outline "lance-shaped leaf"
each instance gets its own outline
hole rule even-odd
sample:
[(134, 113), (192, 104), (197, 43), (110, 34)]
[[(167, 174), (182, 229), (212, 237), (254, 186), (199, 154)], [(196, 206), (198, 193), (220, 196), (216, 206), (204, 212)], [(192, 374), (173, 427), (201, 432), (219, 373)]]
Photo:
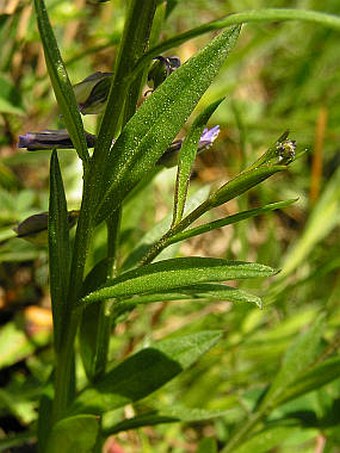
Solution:
[(207, 204), (212, 207), (218, 206), (227, 202), (252, 188), (276, 173), (285, 170), (285, 166), (275, 165), (277, 166), (266, 166), (246, 171), (240, 174), (232, 180), (225, 184), (209, 197)]
[[(239, 408), (223, 410), (208, 410), (200, 408), (193, 408), (180, 405), (173, 405), (170, 407), (166, 407), (163, 406), (147, 412), (125, 420), (111, 427), (105, 428), (104, 432), (106, 436), (120, 432), (139, 428), (145, 426), (153, 426), (165, 423), (183, 422), (192, 423), (208, 420), (224, 416), (224, 417), (233, 418), (239, 413)], [(235, 405), (237, 405), (237, 401), (235, 401)]]
[(171, 291), (166, 292), (141, 295), (132, 297), (133, 298), (119, 300), (119, 306), (129, 305), (133, 307), (138, 305), (166, 301), (200, 301), (204, 302), (221, 301), (226, 301), (238, 303), (251, 303), (256, 305), (260, 308), (262, 308), (262, 304), (261, 299), (257, 296), (224, 284), (214, 284), (208, 283), (206, 284), (196, 284)]
[(184, 141), (179, 153), (179, 161), (175, 191), (174, 206), (173, 225), (177, 224), (182, 218), (184, 211), (192, 168), (196, 156), (198, 144), (200, 140), (203, 129), (210, 117), (221, 103), (223, 99), (220, 99), (207, 107), (196, 119)]
[(129, 357), (98, 380), (95, 386), (85, 388), (80, 394), (70, 409), (70, 413), (74, 414), (81, 413), (87, 413), (98, 414), (121, 407), (125, 405), (139, 400), (149, 395), (172, 379), (195, 362), (218, 342), (221, 337), (221, 333), (217, 331), (203, 331), (198, 333), (168, 340), (164, 340), (138, 352)]
[(48, 229), (49, 253), (50, 281), (50, 287), (55, 331), (55, 341), (57, 349), (59, 344), (61, 331), (61, 326), (67, 301), (67, 296), (69, 276), (70, 257), (69, 230), (68, 213), (62, 178), (56, 151), (53, 151), (51, 158), (50, 175), (50, 201), (49, 206)]
[(274, 270), (267, 266), (261, 264), (200, 257), (194, 257), (190, 258), (179, 258), (160, 261), (133, 270), (125, 273), (116, 278), (111, 280), (104, 286), (98, 290), (91, 293), (84, 297), (80, 304), (84, 304), (96, 302), (110, 298), (119, 298), (151, 292), (163, 292), (190, 285), (205, 282), (214, 282), (248, 278), (267, 277), (274, 274)]
[(97, 211), (97, 220), (102, 221), (112, 210), (117, 208), (127, 194), (153, 167), (165, 150), (171, 143), (218, 72), (235, 43), (241, 27), (237, 26), (229, 29), (218, 36), (196, 55), (169, 76), (165, 81), (143, 104), (127, 124), (111, 150), (106, 162), (105, 170), (98, 188), (102, 195)]
[(291, 199), (278, 202), (274, 202), (264, 206), (236, 213), (209, 223), (204, 224), (177, 234), (173, 236), (169, 239), (169, 245), (199, 235), (221, 228), (225, 226), (231, 225), (244, 220), (267, 213), (276, 210), (281, 209), (290, 205), (297, 201), (297, 199)]
[(39, 31), (43, 47), (47, 67), (53, 88), (67, 128), (69, 132), (72, 141), (80, 158), (86, 163), (89, 159), (84, 130), (73, 89), (71, 84), (55, 38), (43, 0), (34, 0), (37, 17)]

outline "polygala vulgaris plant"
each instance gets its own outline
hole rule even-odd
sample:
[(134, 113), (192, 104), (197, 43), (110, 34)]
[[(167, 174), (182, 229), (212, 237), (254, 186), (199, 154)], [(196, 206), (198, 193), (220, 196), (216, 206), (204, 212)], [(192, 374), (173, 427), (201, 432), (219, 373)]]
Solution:
[[(60, 111), (64, 129), (25, 133), (19, 140), (19, 147), (29, 150), (51, 149), (49, 211), (27, 219), (17, 227), (17, 235), (32, 240), (48, 230), (50, 282), (54, 332), (54, 368), (41, 397), (37, 433), (39, 451), (100, 451), (108, 435), (136, 427), (181, 420), (181, 415), (169, 417), (156, 410), (108, 425), (103, 423), (103, 416), (108, 412), (139, 401), (158, 389), (194, 363), (221, 339), (221, 331), (206, 331), (156, 342), (130, 355), (120, 362), (108, 360), (109, 343), (116, 325), (137, 306), (160, 301), (224, 300), (262, 305), (260, 297), (227, 285), (228, 281), (272, 276), (276, 271), (263, 264), (197, 256), (164, 258), (159, 254), (172, 244), (290, 204), (292, 200), (270, 204), (197, 225), (192, 225), (206, 213), (244, 193), (287, 167), (295, 158), (295, 142), (285, 133), (253, 164), (200, 200), (188, 197), (191, 173), (197, 152), (209, 148), (218, 136), (219, 126), (207, 128), (207, 122), (223, 100), (219, 99), (194, 116), (186, 137), (179, 140), (177, 136), (233, 49), (239, 36), (242, 21), (301, 19), (319, 22), (328, 20), (324, 14), (286, 10), (266, 10), (232, 15), (194, 29), (158, 44), (160, 31), (176, 2), (151, 0), (127, 2), (125, 25), (112, 72), (96, 72), (72, 87), (43, 0), (34, 0), (35, 11), (47, 68)], [(166, 166), (177, 166), (172, 214), (133, 249), (123, 262), (120, 258), (120, 221), (126, 199), (130, 200)], [(75, 212), (68, 209), (58, 154), (74, 148), (82, 163), (83, 185), (81, 205)], [(217, 29), (223, 30), (194, 56), (181, 64), (179, 57), (164, 55), (172, 48), (200, 34)], [(97, 226), (105, 221), (107, 230), (107, 255), (87, 271), (86, 264)], [(97, 135), (84, 130), (81, 114), (102, 114)], [(86, 383), (77, 381), (78, 355), (86, 374)], [(70, 238), (70, 228), (76, 224), (75, 236)]]

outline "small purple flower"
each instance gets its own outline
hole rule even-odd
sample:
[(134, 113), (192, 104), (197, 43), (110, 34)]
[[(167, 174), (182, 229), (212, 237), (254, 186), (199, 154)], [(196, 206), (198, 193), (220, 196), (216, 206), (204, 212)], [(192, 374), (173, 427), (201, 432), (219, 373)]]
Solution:
[[(30, 151), (56, 148), (63, 149), (70, 149), (74, 148), (73, 144), (69, 135), (66, 129), (60, 130), (45, 130), (38, 132), (29, 132), (24, 135), (19, 136), (18, 148), (25, 148)], [(96, 140), (95, 136), (87, 132), (85, 132), (86, 141), (89, 148), (94, 147)]]
[(199, 151), (209, 148), (213, 144), (220, 132), (220, 126), (218, 125), (210, 129), (206, 128), (204, 130), (200, 139), (199, 144)]
[[(163, 165), (169, 168), (177, 164), (177, 154), (181, 147), (184, 139), (180, 139), (174, 141), (170, 146), (164, 153), (157, 162), (158, 165)], [(210, 129), (205, 128), (202, 134), (198, 144), (198, 151), (199, 153), (209, 148), (214, 142), (219, 134), (220, 130), (220, 126), (218, 125)]]

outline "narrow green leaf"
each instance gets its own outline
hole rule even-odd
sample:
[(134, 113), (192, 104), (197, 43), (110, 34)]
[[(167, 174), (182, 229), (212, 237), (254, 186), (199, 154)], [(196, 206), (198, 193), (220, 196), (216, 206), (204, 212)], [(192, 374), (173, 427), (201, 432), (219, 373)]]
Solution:
[(191, 423), (208, 420), (227, 415), (234, 411), (233, 410), (215, 411), (195, 408), (191, 408), (180, 405), (176, 405), (171, 407), (163, 407), (158, 410), (151, 411), (125, 420), (109, 428), (105, 429), (104, 434), (106, 436), (133, 429), (136, 429), (145, 426), (153, 426), (165, 423), (184, 422)]
[(189, 185), (190, 178), (198, 147), (198, 144), (203, 131), (203, 129), (211, 116), (224, 99), (220, 99), (207, 107), (195, 120), (189, 132), (184, 141), (179, 153), (179, 159), (177, 176), (174, 199), (174, 206), (173, 225), (176, 225), (182, 218), (184, 211)]
[(93, 452), (96, 442), (99, 429), (99, 422), (98, 418), (92, 415), (78, 415), (76, 416), (63, 419), (56, 423), (52, 430), (47, 444), (46, 453), (75, 453), (73, 452), (89, 453)]
[(308, 370), (304, 373), (283, 392), (279, 399), (277, 404), (283, 404), (302, 395), (311, 391), (319, 389), (323, 386), (334, 380), (339, 378), (340, 374), (340, 357), (334, 357)]
[(285, 170), (287, 166), (272, 165), (274, 166), (262, 166), (262, 167), (244, 171), (231, 180), (229, 181), (212, 194), (207, 201), (207, 205), (214, 207), (221, 205), (244, 193), (253, 187), (259, 184), (271, 176), (278, 172)]
[(41, 41), (43, 46), (46, 64), (59, 107), (60, 107), (65, 123), (75, 148), (80, 158), (87, 164), (89, 157), (83, 124), (80, 115), (72, 86), (68, 77), (68, 74), (60, 53), (49, 19), (45, 4), (43, 0), (34, 0), (34, 2)]
[(274, 202), (267, 205), (249, 210), (239, 212), (236, 214), (230, 215), (224, 218), (219, 219), (182, 232), (175, 235), (169, 240), (169, 244), (172, 244), (213, 230), (217, 229), (263, 214), (274, 210), (281, 209), (290, 205), (297, 201), (297, 199), (291, 199), (278, 202)]
[(131, 305), (136, 306), (141, 304), (145, 304), (166, 301), (200, 301), (204, 302), (221, 301), (227, 301), (237, 303), (251, 303), (256, 305), (260, 308), (262, 308), (262, 300), (257, 296), (235, 288), (221, 284), (209, 284), (193, 285), (177, 289), (171, 292), (155, 293), (136, 296), (132, 298), (119, 300), (119, 305)]
[(248, 278), (267, 277), (272, 275), (276, 272), (269, 267), (258, 263), (251, 263), (199, 257), (181, 258), (165, 260), (141, 267), (123, 274), (116, 278), (111, 280), (99, 290), (95, 291), (84, 297), (80, 303), (85, 304), (95, 302), (109, 298), (115, 298), (124, 297), (151, 292), (162, 292), (184, 287), (199, 282), (214, 282)]
[(227, 30), (218, 36), (201, 51), (173, 73), (143, 104), (127, 124), (111, 149), (106, 164), (105, 172), (102, 176), (102, 198), (97, 210), (97, 220), (101, 221), (118, 206), (127, 194), (153, 167), (165, 150), (171, 143), (203, 94), (207, 89), (235, 44), (241, 28), (237, 26)]
[(49, 253), (50, 287), (54, 325), (55, 343), (57, 349), (60, 341), (61, 329), (67, 301), (68, 284), (69, 278), (70, 256), (69, 229), (67, 205), (64, 190), (62, 177), (58, 160), (57, 152), (54, 150), (51, 155), (50, 174), (50, 196), (48, 226)]
[(172, 379), (185, 369), (197, 361), (200, 357), (217, 343), (221, 337), (221, 333), (216, 331), (204, 331), (198, 333), (159, 342), (132, 355), (110, 371), (92, 387), (85, 388), (75, 401), (70, 410), (71, 414), (80, 413), (89, 413), (98, 414), (121, 407), (125, 405), (139, 400), (149, 395)]
[(125, 432), (129, 430), (134, 430), (142, 427), (149, 426), (156, 426), (162, 424), (179, 422), (180, 418), (173, 416), (169, 416), (160, 414), (156, 411), (148, 413), (127, 419), (115, 425), (104, 430), (104, 435), (107, 436), (116, 434), (120, 432)]
[(314, 323), (309, 330), (298, 337), (288, 350), (283, 359), (281, 368), (274, 379), (272, 384), (261, 405), (261, 408), (274, 407), (280, 402), (283, 395), (292, 383), (302, 376), (302, 374), (306, 372), (308, 368), (317, 356), (324, 327), (324, 316), (320, 316)]

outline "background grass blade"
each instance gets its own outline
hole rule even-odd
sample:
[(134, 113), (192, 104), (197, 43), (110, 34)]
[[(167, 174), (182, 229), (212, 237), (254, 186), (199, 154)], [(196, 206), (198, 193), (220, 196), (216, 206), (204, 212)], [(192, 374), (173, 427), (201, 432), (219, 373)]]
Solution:
[(209, 32), (219, 30), (228, 26), (239, 24), (262, 22), (273, 22), (293, 20), (309, 22), (335, 29), (340, 31), (340, 17), (338, 16), (317, 11), (299, 9), (279, 8), (267, 8), (263, 9), (257, 9), (231, 14), (206, 24), (197, 27), (182, 33), (169, 39), (150, 49), (148, 53), (143, 58), (138, 65), (143, 65), (145, 60), (148, 60), (157, 55), (180, 45), (193, 38)]
[(282, 394), (288, 389), (291, 384), (299, 378), (301, 374), (303, 374), (315, 359), (317, 356), (324, 327), (324, 316), (320, 316), (309, 330), (298, 337), (297, 339), (288, 350), (283, 359), (282, 365), (262, 403), (260, 408), (270, 407), (274, 407), (281, 398)]

